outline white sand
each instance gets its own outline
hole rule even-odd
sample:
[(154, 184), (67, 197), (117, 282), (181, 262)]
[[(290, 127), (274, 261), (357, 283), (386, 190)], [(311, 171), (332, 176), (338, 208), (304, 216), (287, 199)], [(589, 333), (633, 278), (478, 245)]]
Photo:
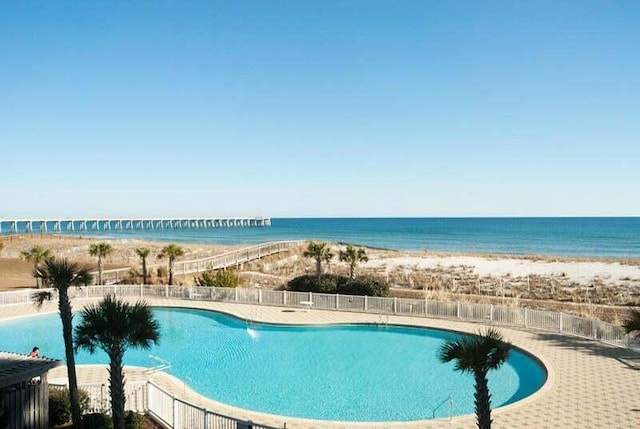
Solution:
[(624, 280), (640, 281), (640, 266), (626, 265), (615, 262), (550, 262), (511, 258), (493, 259), (471, 256), (405, 256), (380, 259), (372, 259), (361, 267), (383, 269), (388, 273), (397, 268), (418, 269), (428, 269), (466, 267), (481, 277), (488, 276), (498, 276), (525, 277), (531, 275), (563, 277), (570, 281), (581, 284), (589, 284), (595, 279), (601, 280), (606, 284), (616, 284)]

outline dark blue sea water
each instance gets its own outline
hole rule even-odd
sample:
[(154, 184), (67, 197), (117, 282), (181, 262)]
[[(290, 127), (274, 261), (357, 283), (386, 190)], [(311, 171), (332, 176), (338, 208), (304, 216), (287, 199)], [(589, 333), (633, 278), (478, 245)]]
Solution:
[[(134, 230), (122, 231), (93, 231), (81, 233), (87, 236), (99, 236), (126, 239), (136, 239), (192, 243), (222, 244), (226, 245), (249, 244), (278, 240), (306, 239), (344, 242), (391, 249), (468, 253), (535, 254), (621, 258), (640, 258), (640, 217), (609, 218), (566, 218), (274, 218), (271, 227), (197, 229)], [(9, 224), (3, 221), (2, 232), (6, 234), (9, 230)], [(19, 232), (25, 226), (18, 225)], [(74, 235), (79, 235), (77, 226)]]

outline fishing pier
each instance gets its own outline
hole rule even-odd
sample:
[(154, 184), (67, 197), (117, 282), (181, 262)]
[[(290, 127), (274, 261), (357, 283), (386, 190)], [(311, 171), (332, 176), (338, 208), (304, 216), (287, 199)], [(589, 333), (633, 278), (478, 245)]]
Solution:
[(13, 234), (26, 233), (63, 233), (97, 231), (151, 230), (160, 229), (200, 229), (246, 227), (267, 227), (271, 225), (271, 218), (265, 217), (241, 217), (219, 218), (195, 217), (197, 218), (120, 218), (116, 219), (102, 218), (68, 219), (0, 219), (0, 234), (5, 233)]

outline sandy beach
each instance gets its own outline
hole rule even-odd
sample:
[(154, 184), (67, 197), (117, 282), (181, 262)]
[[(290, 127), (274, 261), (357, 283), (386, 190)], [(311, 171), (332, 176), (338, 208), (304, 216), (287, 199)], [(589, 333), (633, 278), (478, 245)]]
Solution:
[[(535, 256), (465, 255), (367, 249), (369, 261), (358, 266), (358, 275), (380, 275), (390, 283), (392, 295), (415, 298), (470, 300), (480, 302), (508, 303), (543, 308), (550, 308), (608, 319), (619, 319), (629, 306), (640, 306), (640, 260), (615, 260)], [(146, 247), (152, 250), (148, 261), (150, 265), (167, 264), (156, 257), (167, 243), (161, 242), (130, 240), (102, 240), (87, 238), (38, 235), (3, 237), (4, 249), (0, 257), (0, 290), (32, 287), (35, 283), (31, 273), (33, 267), (31, 263), (20, 259), (20, 253), (36, 245), (49, 249), (58, 257), (65, 257), (95, 267), (97, 260), (89, 255), (89, 246), (94, 243), (108, 241), (115, 250), (105, 259), (105, 269), (126, 267), (140, 269), (140, 259), (135, 252), (135, 248)], [(301, 249), (273, 256), (241, 266), (238, 271), (247, 287), (280, 288), (292, 277), (315, 271), (315, 261), (303, 257)], [(196, 259), (223, 253), (240, 247), (196, 244), (179, 244), (186, 251), (182, 260)], [(324, 267), (327, 272), (346, 274), (349, 268), (335, 257)], [(194, 275), (176, 276), (176, 284), (194, 285)], [(331, 244), (335, 256), (344, 246)]]

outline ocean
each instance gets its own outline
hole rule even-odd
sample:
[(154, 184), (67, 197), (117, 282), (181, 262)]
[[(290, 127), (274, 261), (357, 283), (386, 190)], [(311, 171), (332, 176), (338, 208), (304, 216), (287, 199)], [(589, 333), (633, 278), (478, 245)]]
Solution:
[[(106, 231), (93, 231), (83, 232), (83, 236), (94, 236), (124, 239), (135, 239), (187, 243), (199, 243), (228, 245), (251, 244), (269, 241), (307, 239), (351, 243), (373, 247), (402, 250), (467, 253), (488, 253), (497, 254), (570, 256), (616, 258), (640, 258), (640, 217), (547, 217), (543, 218), (273, 218), (271, 227), (253, 227), (231, 228)], [(1, 226), (4, 233), (9, 229), (6, 224)], [(80, 235), (77, 230), (71, 235)]]

